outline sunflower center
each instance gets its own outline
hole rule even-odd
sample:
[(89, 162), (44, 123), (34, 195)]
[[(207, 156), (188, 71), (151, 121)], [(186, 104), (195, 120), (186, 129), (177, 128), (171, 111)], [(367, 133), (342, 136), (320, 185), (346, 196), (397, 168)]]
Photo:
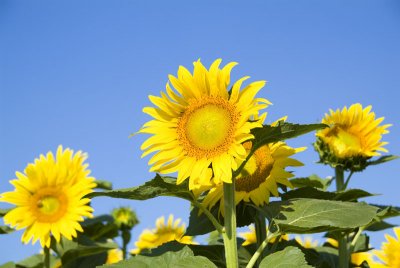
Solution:
[(50, 188), (45, 188), (41, 189), (32, 196), (31, 205), (33, 206), (32, 209), (36, 217), (39, 222), (55, 222), (65, 215), (67, 209), (68, 203), (66, 195), (62, 191), (61, 189), (52, 188), (48, 187)]
[(361, 151), (362, 151), (362, 144), (359, 137), (339, 127), (337, 127), (334, 132), (334, 137), (331, 144), (336, 152), (337, 152), (338, 156), (344, 156), (350, 153), (354, 153), (355, 154)]
[(37, 206), (40, 212), (47, 215), (52, 215), (58, 211), (60, 207), (60, 201), (58, 198), (51, 196), (45, 196), (38, 201)]
[(178, 123), (178, 138), (185, 149), (188, 156), (196, 157), (198, 159), (205, 157), (212, 157), (228, 150), (234, 139), (234, 134), (237, 123), (239, 120), (239, 115), (234, 105), (221, 98), (211, 97), (210, 97), (190, 102), (187, 109), (183, 114)]
[[(264, 145), (264, 146), (256, 150), (256, 151), (246, 164), (239, 175), (236, 179), (236, 191), (241, 191), (250, 192), (258, 188), (261, 183), (265, 182), (268, 178), (270, 174), (274, 164), (274, 160), (272, 156), (268, 145)], [(248, 147), (247, 143), (244, 143), (245, 148)]]

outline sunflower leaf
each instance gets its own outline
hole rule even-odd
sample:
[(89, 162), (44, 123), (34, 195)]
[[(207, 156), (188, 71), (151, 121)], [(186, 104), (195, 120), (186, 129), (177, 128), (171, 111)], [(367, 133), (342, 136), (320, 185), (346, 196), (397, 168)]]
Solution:
[(328, 188), (332, 181), (332, 180), (331, 176), (325, 179), (321, 178), (317, 175), (313, 174), (308, 177), (296, 178), (291, 179), (290, 181), (295, 188), (310, 187), (318, 188), (324, 190), (324, 192)]
[(339, 230), (351, 230), (357, 227), (369, 224), (377, 214), (378, 208), (362, 203), (336, 201), (313, 199), (295, 199), (286, 201), (272, 202), (267, 206), (262, 209), (266, 217), (273, 221), (282, 232), (287, 233), (308, 233)]
[(0, 234), (7, 234), (12, 232), (15, 231), (14, 229), (7, 226), (0, 226)]
[(0, 264), (0, 268), (16, 268), (16, 264), (12, 262), (9, 262), (5, 263), (1, 265)]
[(276, 126), (265, 125), (261, 128), (256, 128), (252, 130), (252, 134), (253, 134), (255, 138), (253, 144), (252, 151), (254, 151), (260, 147), (266, 144), (296, 137), (316, 130), (322, 129), (329, 126), (322, 124), (304, 124), (304, 125), (281, 122)]
[(183, 183), (179, 185), (176, 184), (176, 178), (170, 177), (163, 177), (157, 174), (154, 179), (151, 180), (140, 186), (129, 188), (111, 190), (100, 192), (96, 192), (89, 194), (90, 198), (101, 196), (105, 196), (115, 198), (119, 198), (135, 200), (145, 200), (153, 198), (160, 196), (172, 196), (177, 197), (191, 201), (193, 200), (193, 194), (189, 191), (187, 183)]
[(264, 258), (261, 262), (259, 267), (262, 268), (272, 267), (277, 268), (310, 268), (313, 266), (308, 265), (305, 259), (305, 257), (301, 250), (295, 247), (289, 246), (282, 250), (271, 254)]
[(367, 197), (374, 196), (374, 195), (363, 190), (359, 189), (350, 189), (340, 192), (330, 192), (324, 191), (311, 187), (303, 187), (297, 189), (286, 192), (281, 195), (282, 200), (287, 200), (304, 197), (316, 199), (332, 200), (345, 201), (356, 201), (361, 198)]
[(209, 260), (205, 257), (201, 256), (194, 256), (193, 251), (189, 247), (185, 246), (182, 250), (175, 252), (167, 252), (159, 256), (153, 257), (144, 256), (138, 255), (126, 260), (120, 262), (115, 264), (97, 266), (103, 268), (129, 268), (131, 267), (148, 268), (156, 267), (161, 268), (167, 268), (171, 267), (182, 268), (198, 267), (211, 268), (217, 267)]
[(113, 186), (112, 188), (112, 183), (108, 181), (104, 180), (95, 180), (96, 186), (95, 188), (98, 189), (108, 190), (112, 190)]
[(391, 161), (397, 159), (399, 159), (400, 157), (400, 156), (392, 155), (386, 155), (381, 157), (376, 160), (370, 161), (367, 162), (367, 165), (376, 165)]

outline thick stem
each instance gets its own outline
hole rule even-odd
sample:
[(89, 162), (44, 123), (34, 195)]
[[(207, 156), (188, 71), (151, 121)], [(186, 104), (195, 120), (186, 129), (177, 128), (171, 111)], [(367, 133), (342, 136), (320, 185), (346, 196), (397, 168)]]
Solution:
[(44, 267), (46, 268), (50, 268), (50, 248), (45, 246), (43, 249), (44, 251)]
[[(349, 262), (349, 253), (347, 245), (347, 235), (342, 233), (339, 238), (338, 243), (339, 241), (339, 267), (342, 268), (348, 268)], [(337, 166), (335, 167), (336, 187), (337, 191), (341, 191), (345, 190), (346, 185), (344, 183), (344, 171), (342, 167), (341, 166)]]
[[(255, 228), (257, 244), (256, 243), (258, 249), (259, 248), (267, 236), (266, 229), (266, 222), (264, 217), (257, 212), (254, 223), (255, 223)], [(260, 256), (261, 257), (257, 259), (257, 264), (256, 266), (258, 267), (260, 263), (264, 256), (264, 251), (262, 251)]]
[(227, 268), (237, 268), (238, 266), (237, 239), (236, 241), (236, 216), (235, 193), (235, 184), (233, 179), (232, 183), (223, 183), (224, 197), (224, 224), (225, 226), (223, 234), (225, 253), (226, 262)]

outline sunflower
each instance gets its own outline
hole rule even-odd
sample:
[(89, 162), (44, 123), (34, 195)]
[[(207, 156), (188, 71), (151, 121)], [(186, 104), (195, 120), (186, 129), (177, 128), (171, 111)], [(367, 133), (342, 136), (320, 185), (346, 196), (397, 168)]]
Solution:
[[(235, 200), (236, 205), (242, 201), (247, 202), (251, 202), (257, 206), (261, 206), (269, 202), (270, 195), (278, 196), (278, 183), (294, 188), (288, 179), (294, 176), (292, 173), (285, 171), (285, 168), (291, 166), (303, 166), (302, 162), (289, 157), (305, 149), (305, 147), (299, 148), (293, 148), (289, 146), (284, 142), (277, 142), (264, 145), (255, 151), (243, 168), (240, 174), (236, 177)], [(214, 206), (219, 200), (220, 212), (224, 215), (223, 192), (223, 185), (219, 184), (211, 189), (207, 194), (203, 201), (204, 205), (210, 208)], [(247, 155), (250, 151), (252, 146), (252, 141), (248, 141), (243, 144)], [(279, 121), (287, 119), (285, 117), (271, 124), (275, 126)], [(262, 123), (265, 119), (265, 114), (259, 119)]]
[[(256, 233), (255, 230), (254, 225), (250, 225), (249, 227), (249, 231), (247, 232), (239, 233), (240, 236), (245, 240), (242, 244), (242, 246), (246, 246), (251, 244), (255, 244), (257, 241)], [(289, 236), (286, 234), (285, 234), (280, 237), (280, 241), (283, 240), (289, 240)], [(276, 238), (272, 238), (272, 239), (268, 242), (273, 243), (276, 241)], [(268, 228), (267, 231), (268, 233)]]
[(16, 189), (12, 192), (3, 193), (0, 197), (0, 201), (14, 204), (16, 207), (7, 213), (4, 218), (4, 222), (19, 230), (20, 229), (26, 228), (22, 238), (23, 243), (28, 243), (32, 239), (33, 245), (39, 239), (42, 247), (50, 247), (50, 237), (53, 236), (59, 243), (61, 235), (70, 240), (77, 235), (77, 231), (83, 231), (79, 223), (85, 217), (91, 217), (93, 210), (89, 205), (90, 199), (84, 197), (91, 192), (96, 185), (94, 177), (89, 177), (90, 171), (87, 169), (88, 165), (83, 163), (88, 156), (79, 151), (75, 154), (68, 148), (64, 150), (59, 145), (55, 158), (51, 152), (47, 152), (47, 156), (42, 155), (32, 163), (28, 164), (24, 173), (16, 172), (17, 179), (9, 181)]
[(145, 124), (139, 132), (153, 135), (142, 144), (141, 149), (144, 150), (143, 157), (151, 153), (156, 152), (149, 161), (150, 171), (155, 171), (163, 174), (177, 172), (177, 185), (189, 178), (189, 188), (192, 189), (211, 186), (221, 182), (232, 183), (232, 170), (238, 169), (237, 161), (243, 161), (246, 155), (246, 151), (242, 143), (255, 137), (249, 132), (254, 128), (262, 126), (260, 122), (250, 119), (262, 109), (267, 107), (270, 103), (267, 99), (254, 97), (265, 84), (265, 80), (251, 83), (241, 90), (241, 84), (250, 77), (244, 77), (235, 82), (229, 91), (228, 87), (230, 83), (230, 72), (237, 63), (231, 62), (222, 68), (219, 67), (222, 60), (215, 60), (207, 71), (200, 61), (194, 62), (194, 70), (192, 75), (185, 67), (179, 66), (177, 77), (169, 75), (169, 82), (166, 86), (166, 94), (161, 91), (161, 97), (149, 96), (150, 101), (157, 107), (146, 107), (142, 110), (154, 118)]
[(165, 225), (165, 220), (163, 216), (156, 220), (156, 228), (152, 230), (147, 229), (142, 232), (139, 237), (138, 241), (135, 242), (136, 249), (131, 250), (131, 254), (138, 254), (142, 251), (146, 249), (151, 249), (156, 248), (161, 245), (168, 242), (175, 241), (184, 244), (195, 244), (192, 240), (192, 236), (184, 236), (185, 230), (185, 224), (180, 225), (181, 219), (174, 220), (174, 216), (170, 214), (167, 222)]
[(314, 248), (318, 246), (318, 241), (313, 239), (311, 236), (305, 236), (303, 241), (302, 236), (296, 236), (295, 239), (299, 244), (305, 248)]
[(119, 249), (113, 249), (108, 251), (107, 250), (107, 255), (106, 264), (110, 264), (117, 263), (123, 259), (123, 252)]
[(384, 263), (382, 264), (375, 263), (373, 267), (381, 268), (385, 267), (398, 268), (400, 267), (400, 228), (398, 227), (399, 228), (394, 228), (394, 230), (396, 237), (393, 237), (387, 234), (385, 235), (387, 242), (383, 242), (381, 250), (377, 251), (373, 253)]
[[(315, 146), (320, 155), (322, 162), (334, 165), (340, 164), (344, 166), (348, 169), (355, 169), (346, 161), (356, 162), (356, 164), (363, 166), (362, 161), (381, 154), (378, 152), (388, 152), (383, 146), (388, 143), (381, 141), (382, 135), (389, 132), (387, 129), (391, 124), (380, 125), (384, 118), (375, 119), (375, 113), (371, 112), (372, 107), (370, 106), (363, 108), (361, 104), (357, 103), (350, 106), (349, 108), (345, 107), (341, 110), (337, 109), (336, 111), (330, 110), (330, 114), (326, 114), (322, 122), (330, 127), (316, 132), (317, 140)], [(363, 169), (361, 166), (359, 169)]]

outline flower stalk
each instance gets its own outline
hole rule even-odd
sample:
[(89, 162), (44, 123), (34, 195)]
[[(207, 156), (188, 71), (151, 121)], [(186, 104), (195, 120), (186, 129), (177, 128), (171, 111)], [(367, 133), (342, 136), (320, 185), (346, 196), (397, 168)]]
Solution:
[[(266, 229), (266, 222), (264, 217), (257, 212), (254, 223), (255, 223), (256, 241), (256, 245), (258, 249), (262, 244), (264, 240), (265, 240), (267, 236)], [(261, 261), (264, 257), (264, 251), (262, 251), (260, 255), (260, 258), (257, 259), (257, 265), (258, 267)]]
[(224, 195), (224, 208), (225, 212), (224, 223), (224, 230), (223, 235), (225, 251), (225, 255), (227, 268), (238, 268), (238, 254), (237, 250), (236, 227), (236, 216), (235, 193), (235, 180), (233, 179), (232, 183), (223, 183)]
[(46, 268), (50, 268), (50, 248), (45, 246), (43, 249), (44, 251), (44, 267)]
[[(349, 260), (349, 253), (347, 245), (347, 235), (343, 233), (342, 232), (338, 240), (339, 244), (339, 267), (344, 268), (348, 268)], [(339, 165), (335, 167), (336, 188), (337, 191), (341, 191), (345, 190), (346, 185), (344, 182), (344, 170), (342, 166)]]

